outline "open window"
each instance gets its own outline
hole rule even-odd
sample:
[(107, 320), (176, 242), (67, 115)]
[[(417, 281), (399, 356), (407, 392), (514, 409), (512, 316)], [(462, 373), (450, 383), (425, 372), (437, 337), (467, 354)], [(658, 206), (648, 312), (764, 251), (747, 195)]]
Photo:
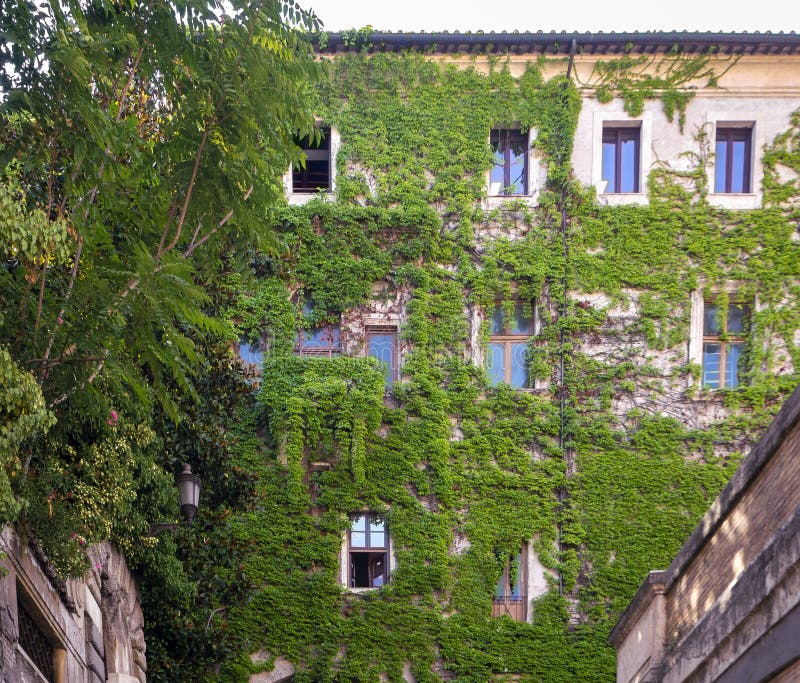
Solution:
[(491, 382), (494, 386), (504, 383), (516, 388), (528, 388), (530, 383), (528, 351), (530, 339), (534, 332), (534, 321), (531, 307), (527, 313), (525, 303), (517, 301), (513, 306), (513, 312), (509, 315), (501, 303), (495, 304), (490, 320), (490, 337), (487, 353), (487, 370)]
[(389, 538), (385, 520), (381, 515), (371, 512), (365, 512), (352, 517), (347, 537), (347, 586), (352, 589), (367, 588), (379, 588), (389, 581)]
[(500, 554), (497, 559), (503, 566), (502, 573), (496, 585), (493, 603), (493, 616), (507, 615), (517, 621), (526, 621), (527, 617), (527, 544), (523, 544), (519, 552), (512, 554)]
[(518, 129), (492, 129), (490, 136), (490, 143), (493, 154), (493, 162), (490, 174), (490, 183), (489, 196), (521, 196), (529, 194), (529, 146), (528, 133)]
[(298, 138), (295, 142), (302, 151), (305, 157), (305, 163), (293, 165), (291, 173), (291, 192), (297, 194), (314, 194), (319, 191), (328, 192), (332, 191), (332, 143), (331, 127), (327, 126), (319, 126), (315, 135)]

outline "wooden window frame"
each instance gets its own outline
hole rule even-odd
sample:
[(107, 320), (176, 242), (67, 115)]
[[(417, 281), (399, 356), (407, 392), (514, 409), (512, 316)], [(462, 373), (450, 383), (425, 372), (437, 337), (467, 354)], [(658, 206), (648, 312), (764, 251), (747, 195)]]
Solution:
[[(734, 301), (729, 302), (725, 314), (720, 321), (720, 330), (718, 334), (707, 334), (705, 323), (708, 309), (712, 307), (719, 308), (719, 304), (712, 300), (703, 302), (703, 323), (701, 353), (702, 363), (701, 372), (702, 388), (710, 390), (730, 388), (730, 384), (727, 380), (727, 357), (729, 344), (745, 345), (747, 334), (747, 321), (752, 314), (752, 306), (746, 302)], [(719, 348), (719, 378), (716, 386), (706, 383), (706, 344), (717, 344)], [(727, 329), (730, 307), (740, 307), (746, 309), (745, 319), (742, 332), (729, 333)], [(734, 388), (741, 385), (738, 368), (737, 366)]]
[[(750, 194), (752, 190), (752, 126), (732, 126), (720, 125), (716, 128), (715, 143), (715, 154), (718, 160), (719, 155), (717, 151), (720, 144), (726, 145), (725, 164), (723, 175), (723, 188), (717, 187), (717, 174), (715, 169), (714, 180), (714, 194)], [(737, 191), (733, 190), (734, 162), (733, 147), (734, 142), (745, 142), (745, 148), (742, 172), (743, 180), (743, 190)]]
[[(630, 126), (604, 125), (602, 130), (601, 151), (601, 158), (605, 159), (604, 148), (606, 144), (614, 144), (615, 151), (614, 168), (614, 190), (605, 189), (604, 194), (623, 194), (640, 193), (641, 145), (641, 126)], [(634, 190), (620, 190), (623, 173), (622, 144), (630, 140), (634, 141), (635, 145), (633, 177), (634, 181)], [(604, 181), (603, 175), (604, 166), (601, 160), (601, 177)]]
[[(516, 585), (511, 583), (512, 567), (517, 557), (508, 555), (501, 575), (496, 585), (493, 601), (492, 614), (495, 617), (506, 615), (517, 621), (527, 621), (528, 594), (527, 585), (528, 543), (522, 543), (519, 554), (519, 574)], [(517, 592), (513, 589), (518, 586)]]
[[(347, 533), (347, 585), (350, 590), (377, 589), (389, 582), (390, 574), (390, 548), (389, 529), (384, 515), (369, 511), (365, 511), (351, 516), (350, 523)], [(373, 577), (369, 577), (368, 585), (355, 585), (354, 564), (352, 557), (355, 554), (364, 554), (383, 559), (383, 581), (378, 585), (373, 585)], [(352, 539), (354, 522), (363, 517), (365, 521), (365, 545), (354, 546)], [(370, 527), (372, 520), (380, 520), (383, 525), (383, 545), (377, 546), (372, 544)]]
[[(517, 389), (529, 389), (531, 384), (530, 371), (527, 357), (525, 359), (527, 380), (524, 386), (514, 386), (513, 381), (513, 354), (514, 346), (523, 343), (527, 346), (536, 332), (535, 313), (535, 303), (531, 303), (530, 333), (518, 334), (511, 333), (512, 325), (512, 320), (505, 321), (505, 329), (503, 333), (490, 333), (488, 350), (491, 354), (491, 344), (503, 344), (503, 355), (504, 361), (503, 365), (504, 375), (502, 382)], [(517, 306), (524, 306), (525, 302), (518, 300), (514, 301), (515, 311)], [(490, 318), (492, 318), (498, 306), (502, 306), (502, 302), (497, 302)]]

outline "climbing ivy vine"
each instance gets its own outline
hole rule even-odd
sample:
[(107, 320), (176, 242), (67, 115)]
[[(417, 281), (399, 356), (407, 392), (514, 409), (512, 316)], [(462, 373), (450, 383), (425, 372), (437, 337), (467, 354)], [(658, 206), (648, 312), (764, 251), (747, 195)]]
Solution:
[[(526, 681), (612, 681), (616, 657), (606, 641), (610, 628), (648, 571), (668, 563), (797, 379), (800, 269), (791, 204), (800, 189), (775, 168), (798, 169), (798, 122), (766, 152), (765, 209), (736, 213), (711, 207), (705, 199), (703, 155), (689, 173), (653, 172), (649, 206), (602, 207), (571, 177), (570, 158), (581, 100), (577, 86), (562, 76), (546, 80), (536, 62), (515, 78), (501, 59), (487, 71), (412, 54), (350, 52), (330, 63), (331, 77), (313, 94), (315, 111), (343, 140), (336, 162), (336, 201), (318, 197), (303, 206), (285, 206), (278, 223), (283, 258), (253, 258), (253, 278), (231, 273), (219, 282), (218, 304), (240, 337), (269, 339), (255, 399), (228, 426), (236, 438), (231, 461), (253, 481), (248, 501), (224, 514), (225, 548), (213, 580), (237, 588), (186, 626), (205, 642), (205, 654), (190, 665), (213, 681), (242, 681), (283, 657), (294, 663), (297, 681), (400, 681), (407, 670), (420, 682), (453, 679), (476, 682), (513, 672)], [(691, 292), (736, 280), (744, 297), (760, 299), (749, 333), (747, 383), (734, 391), (710, 392), (697, 387), (697, 369), (686, 360)], [(295, 334), (302, 326), (352, 319), (377, 297), (385, 309), (402, 315), (403, 376), (388, 395), (377, 363), (364, 357), (301, 358), (292, 354)], [(477, 359), (489, 336), (483, 312), (500, 300), (507, 311), (514, 299), (536, 303), (542, 330), (530, 345), (531, 374), (541, 388), (525, 392), (491, 384)], [(483, 208), (485, 176), (491, 163), (488, 130), (502, 125), (536, 129), (536, 153), (549, 171), (536, 208), (512, 201), (493, 211)], [(397, 563), (390, 583), (376, 592), (349, 594), (340, 585), (340, 553), (350, 514), (366, 509), (385, 514)], [(664, 102), (667, 114), (680, 110), (690, 93), (679, 88), (689, 79), (719, 77), (707, 59), (674, 60), (658, 79), (638, 75), (639, 61), (626, 58), (603, 69), (597, 97), (621, 94), (634, 107), (672, 87)], [(507, 559), (528, 540), (551, 577), (549, 591), (533, 602), (530, 624), (491, 616), (493, 591)], [(166, 657), (152, 661), (153, 680), (169, 680), (177, 664)], [(729, 416), (709, 424), (695, 418), (709, 404)], [(361, 356), (356, 324), (347, 348)]]

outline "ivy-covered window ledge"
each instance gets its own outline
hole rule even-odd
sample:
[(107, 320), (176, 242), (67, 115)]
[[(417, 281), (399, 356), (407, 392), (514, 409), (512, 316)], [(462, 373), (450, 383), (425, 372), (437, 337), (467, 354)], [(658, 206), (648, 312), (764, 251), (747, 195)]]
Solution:
[(496, 196), (487, 196), (482, 201), (482, 208), (486, 211), (493, 211), (498, 210), (511, 213), (516, 213), (529, 208), (534, 208), (538, 205), (539, 199), (539, 193), (538, 190), (526, 195), (506, 196), (502, 195)]
[(326, 202), (332, 203), (336, 201), (336, 196), (334, 192), (302, 193), (294, 193), (286, 191), (286, 195), (287, 201), (290, 206), (301, 206), (310, 202), (311, 200), (319, 198)]

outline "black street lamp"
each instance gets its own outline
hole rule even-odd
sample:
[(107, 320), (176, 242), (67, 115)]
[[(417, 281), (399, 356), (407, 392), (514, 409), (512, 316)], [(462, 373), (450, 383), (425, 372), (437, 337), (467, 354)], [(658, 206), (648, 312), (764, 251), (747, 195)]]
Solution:
[[(184, 463), (182, 472), (176, 476), (176, 482), (178, 489), (179, 499), (181, 511), (185, 519), (185, 523), (191, 526), (199, 505), (199, 498), (201, 486), (201, 477), (191, 472), (191, 467), (188, 463)], [(175, 529), (181, 524), (177, 523), (157, 523), (150, 526), (150, 535), (167, 529)]]
[(188, 463), (184, 463), (183, 470), (176, 478), (178, 488), (181, 510), (186, 520), (187, 524), (191, 525), (198, 508), (201, 485), (201, 480), (199, 476), (192, 473), (191, 467)]

